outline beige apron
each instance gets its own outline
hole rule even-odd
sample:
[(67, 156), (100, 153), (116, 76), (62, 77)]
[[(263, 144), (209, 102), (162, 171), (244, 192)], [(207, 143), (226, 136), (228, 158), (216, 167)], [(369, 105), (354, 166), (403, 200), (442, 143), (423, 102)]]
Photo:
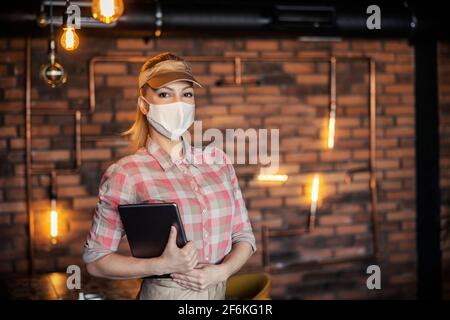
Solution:
[(137, 298), (141, 300), (225, 300), (226, 281), (220, 282), (214, 285), (212, 285), (200, 292), (185, 288), (169, 278), (145, 278), (142, 282)]

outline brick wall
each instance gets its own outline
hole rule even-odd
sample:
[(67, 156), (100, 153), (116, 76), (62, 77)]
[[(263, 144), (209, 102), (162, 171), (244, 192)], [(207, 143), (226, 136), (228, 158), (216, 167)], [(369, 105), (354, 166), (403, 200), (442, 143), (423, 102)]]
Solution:
[[(247, 267), (261, 267), (261, 226), (266, 225), (273, 228), (304, 226), (308, 210), (311, 177), (318, 172), (321, 176), (318, 229), (306, 236), (275, 239), (270, 244), (272, 261), (331, 259), (354, 255), (370, 254), (372, 250), (369, 215), (370, 199), (367, 173), (356, 174), (350, 183), (344, 183), (345, 170), (368, 165), (368, 68), (363, 62), (337, 62), (338, 97), (335, 150), (330, 151), (325, 149), (329, 64), (321, 62), (279, 63), (244, 63), (244, 75), (265, 75), (260, 86), (232, 87), (216, 87), (215, 82), (222, 78), (233, 79), (233, 64), (226, 62), (193, 63), (194, 72), (206, 88), (196, 90), (197, 120), (203, 120), (203, 128), (280, 128), (280, 172), (289, 175), (288, 182), (263, 184), (254, 180), (259, 168), (253, 165), (235, 165), (260, 249), (250, 260)], [(46, 39), (33, 39), (33, 72), (32, 107), (68, 110), (88, 110), (87, 61), (97, 55), (147, 56), (160, 51), (171, 51), (183, 55), (215, 55), (219, 56), (327, 58), (331, 55), (366, 55), (375, 59), (377, 70), (377, 154), (379, 198), (379, 244), (381, 252), (382, 290), (375, 292), (366, 289), (366, 264), (354, 262), (273, 275), (273, 298), (415, 298), (414, 131), (413, 52), (405, 41), (348, 41), (325, 43), (308, 43), (285, 39), (205, 40), (175, 39), (144, 42), (138, 39), (82, 39), (79, 51), (69, 54), (59, 50), (59, 57), (69, 74), (68, 84), (63, 88), (49, 89), (38, 78), (39, 65), (46, 61)], [(48, 188), (50, 177), (43, 175), (33, 175), (33, 208), (37, 216), (36, 267), (41, 271), (64, 270), (68, 264), (79, 264), (83, 244), (97, 198), (98, 184), (105, 169), (115, 160), (127, 154), (127, 143), (117, 135), (130, 126), (135, 112), (136, 80), (139, 64), (118, 62), (98, 64), (96, 68), (97, 104), (94, 114), (82, 113), (82, 167), (79, 173), (57, 176), (58, 204), (61, 214), (61, 233), (58, 244), (51, 246), (48, 237)], [(1, 152), (0, 225), (0, 272), (26, 272), (26, 240), (24, 122), (24, 87), (25, 41), (21, 39), (0, 39), (0, 148)], [(71, 167), (73, 160), (73, 117), (50, 115), (33, 115), (32, 148), (34, 165), (53, 165), (57, 168)], [(442, 191), (448, 196), (448, 176)], [(449, 167), (444, 157), (443, 166)]]

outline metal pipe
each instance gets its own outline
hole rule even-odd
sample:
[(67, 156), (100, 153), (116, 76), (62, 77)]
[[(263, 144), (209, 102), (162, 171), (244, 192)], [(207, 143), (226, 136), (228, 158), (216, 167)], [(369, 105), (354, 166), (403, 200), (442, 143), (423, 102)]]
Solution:
[(378, 237), (378, 196), (376, 174), (376, 67), (374, 59), (369, 59), (369, 95), (370, 99), (369, 106), (369, 120), (370, 118), (369, 130), (370, 134), (369, 139), (369, 161), (370, 183), (371, 209), (371, 221), (373, 241), (373, 253), (376, 262), (379, 258)]
[(337, 99), (336, 88), (336, 56), (335, 58), (334, 56), (330, 58), (330, 111), (336, 112)]
[(50, 187), (51, 192), (51, 197), (57, 198), (57, 174), (56, 170), (51, 170), (50, 177), (51, 177), (50, 182), (51, 180)]
[(26, 203), (28, 222), (28, 246), (27, 250), (28, 264), (28, 270), (30, 274), (34, 274), (34, 249), (35, 227), (34, 221), (35, 221), (34, 213), (31, 206), (32, 198), (32, 188), (31, 165), (31, 38), (27, 36), (26, 43), (26, 77), (25, 100), (25, 130), (26, 142), (25, 140), (26, 148)]
[(77, 110), (75, 113), (75, 144), (76, 154), (75, 167), (77, 170), (82, 167), (81, 166), (81, 116), (81, 111)]
[[(243, 31), (247, 35), (267, 37), (273, 35), (293, 37), (304, 36), (394, 38), (412, 38), (416, 32), (441, 39), (448, 39), (449, 35), (445, 32), (450, 26), (444, 10), (438, 7), (426, 10), (426, 4), (416, 4), (414, 10), (400, 2), (381, 1), (378, 4), (382, 12), (382, 28), (378, 30), (367, 29), (366, 22), (369, 15), (365, 12), (371, 3), (363, 2), (345, 3), (331, 2), (327, 5), (301, 1), (288, 3), (279, 1), (267, 2), (263, 1), (252, 3), (245, 2), (238, 5), (232, 1), (221, 1), (217, 3), (174, 1), (167, 0), (161, 3), (161, 10), (158, 11), (157, 2), (147, 2), (127, 1), (125, 12), (114, 27), (96, 22), (90, 16), (88, 5), (82, 5), (82, 28), (86, 28), (84, 35), (131, 36), (148, 37), (154, 35), (154, 31), (160, 29), (162, 36), (207, 36), (211, 35), (230, 36), (242, 36)], [(13, 3), (0, 14), (0, 31), (12, 35), (46, 35), (46, 29), (37, 27), (36, 20), (46, 17), (40, 14), (39, 6), (21, 6)], [(54, 16), (54, 23), (60, 23), (63, 14), (59, 13)], [(427, 15), (421, 14), (427, 11), (432, 11)], [(414, 12), (420, 13), (417, 17)]]

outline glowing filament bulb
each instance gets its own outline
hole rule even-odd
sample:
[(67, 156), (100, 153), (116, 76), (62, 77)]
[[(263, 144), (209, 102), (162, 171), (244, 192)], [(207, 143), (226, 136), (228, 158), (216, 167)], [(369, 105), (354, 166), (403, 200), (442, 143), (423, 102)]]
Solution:
[(317, 209), (318, 196), (319, 188), (319, 176), (316, 174), (314, 177), (313, 181), (311, 199), (311, 214), (314, 215)]
[(330, 113), (328, 127), (328, 149), (332, 149), (334, 148), (335, 130), (335, 111), (331, 109)]
[(287, 175), (275, 174), (259, 174), (258, 176), (258, 180), (263, 181), (282, 181), (282, 182), (287, 180), (288, 178), (288, 176)]
[(114, 13), (113, 1), (107, 0), (100, 0), (100, 10), (105, 17), (111, 17)]
[(52, 199), (51, 202), (50, 221), (50, 235), (54, 240), (58, 235), (58, 213), (56, 209), (56, 199)]
[(95, 19), (99, 20), (104, 23), (108, 24), (113, 22), (117, 20), (123, 13), (124, 7), (123, 0), (93, 0), (91, 10), (92, 10), (92, 14)]
[(79, 38), (75, 31), (76, 30), (72, 27), (65, 27), (62, 35), (60, 41), (61, 45), (65, 50), (72, 51), (76, 49), (78, 47), (79, 43)]

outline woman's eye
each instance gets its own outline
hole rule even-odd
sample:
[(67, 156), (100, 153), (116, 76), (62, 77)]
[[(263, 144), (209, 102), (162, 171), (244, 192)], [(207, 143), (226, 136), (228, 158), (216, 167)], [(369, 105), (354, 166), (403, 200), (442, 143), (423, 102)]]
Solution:
[(190, 92), (188, 92), (184, 94), (186, 97), (193, 97), (193, 94)]
[(157, 95), (161, 98), (164, 98), (168, 96), (168, 93), (166, 92), (162, 92)]

